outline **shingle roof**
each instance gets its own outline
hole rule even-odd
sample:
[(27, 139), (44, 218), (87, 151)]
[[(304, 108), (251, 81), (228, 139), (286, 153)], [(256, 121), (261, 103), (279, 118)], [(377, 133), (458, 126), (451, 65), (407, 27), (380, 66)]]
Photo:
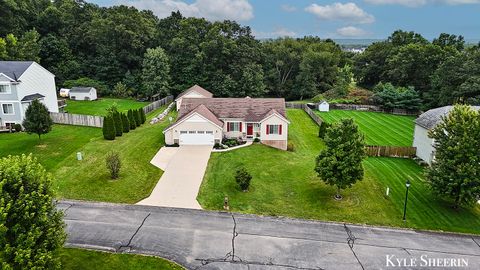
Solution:
[(28, 95), (22, 98), (21, 101), (32, 101), (38, 99), (46, 97), (38, 93), (36, 93), (34, 94)]
[(86, 93), (90, 92), (90, 90), (94, 87), (72, 87), (70, 91), (70, 93)]
[(0, 61), (0, 73), (2, 73), (14, 80), (18, 80), (18, 79), (30, 66), (33, 62), (34, 61)]
[[(445, 107), (441, 107), (429, 110), (419, 116), (415, 121), (416, 124), (420, 126), (429, 130), (433, 128), (437, 125), (442, 121), (442, 117), (446, 116), (453, 108), (453, 106), (443, 106)], [(480, 110), (480, 106), (471, 106), (473, 109)]]
[(223, 125), (223, 121), (219, 120), (205, 105), (201, 104), (194, 109), (189, 112), (190, 113), (185, 114), (177, 119), (177, 121), (168, 126), (165, 130), (175, 125), (184, 119), (189, 117), (190, 116), (195, 113), (197, 113), (204, 117), (210, 121), (218, 126), (222, 127)]
[(180, 94), (178, 95), (176, 99), (177, 99), (183, 96), (192, 91), (194, 91), (206, 97), (207, 98), (212, 98), (213, 96), (213, 94), (212, 93), (197, 85), (194, 85)]
[(286, 119), (285, 102), (283, 98), (248, 98), (184, 98), (182, 101), (181, 108), (179, 108), (179, 119), (200, 105), (204, 105), (218, 118), (230, 118), (241, 119), (245, 121), (258, 122), (271, 114), (272, 109)]

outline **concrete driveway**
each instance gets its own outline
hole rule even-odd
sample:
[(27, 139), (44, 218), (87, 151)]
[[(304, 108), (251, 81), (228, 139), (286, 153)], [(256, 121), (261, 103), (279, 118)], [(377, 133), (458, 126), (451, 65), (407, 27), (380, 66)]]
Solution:
[(149, 197), (139, 202), (140, 205), (161, 206), (183, 208), (202, 209), (196, 199), (208, 162), (212, 150), (212, 146), (180, 146), (170, 159), (166, 165), (165, 171), (158, 183)]

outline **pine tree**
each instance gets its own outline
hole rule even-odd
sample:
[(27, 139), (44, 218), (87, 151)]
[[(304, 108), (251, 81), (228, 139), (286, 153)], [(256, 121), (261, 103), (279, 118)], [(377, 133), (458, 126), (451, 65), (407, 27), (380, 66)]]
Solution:
[(127, 115), (123, 113), (121, 113), (122, 125), (123, 129), (123, 133), (128, 133), (130, 130), (130, 125)]
[(133, 110), (129, 109), (127, 114), (130, 126), (130, 130), (135, 130), (137, 126), (135, 118), (133, 111)]
[(104, 118), (103, 129), (103, 134), (105, 139), (108, 140), (114, 140), (115, 138), (115, 134), (116, 134), (114, 121), (112, 116), (108, 116)]
[(53, 122), (50, 116), (48, 109), (44, 104), (37, 100), (33, 100), (31, 104), (28, 107), (25, 113), (25, 120), (23, 121), (23, 125), (28, 134), (34, 133), (37, 134), (40, 140), (42, 134), (45, 134), (51, 131), (51, 129)]
[(140, 110), (142, 109), (136, 109), (138, 110), (134, 110), (134, 113), (137, 126), (141, 126), (139, 125), (143, 124), (141, 113)]
[(326, 149), (322, 150), (316, 160), (316, 165), (315, 170), (322, 181), (330, 185), (337, 187), (336, 199), (341, 199), (340, 190), (351, 187), (356, 182), (363, 179), (364, 171), (362, 165), (362, 161), (366, 155), (365, 150), (364, 138), (353, 119), (342, 119), (327, 129), (324, 140), (326, 145)]
[(116, 136), (122, 136), (123, 130), (123, 122), (120, 113), (117, 111), (116, 110), (113, 114), (114, 121), (115, 127)]
[(454, 208), (458, 208), (461, 205), (473, 205), (480, 197), (480, 117), (479, 113), (468, 106), (464, 105), (456, 105), (447, 116), (443, 118), (443, 121), (430, 131), (429, 136), (435, 140), (435, 158), (431, 167), (427, 169), (427, 177), (434, 192), (441, 198), (448, 198), (452, 200), (454, 204)]
[(146, 121), (146, 115), (144, 110), (143, 109), (142, 107), (140, 110), (142, 122), (143, 125)]

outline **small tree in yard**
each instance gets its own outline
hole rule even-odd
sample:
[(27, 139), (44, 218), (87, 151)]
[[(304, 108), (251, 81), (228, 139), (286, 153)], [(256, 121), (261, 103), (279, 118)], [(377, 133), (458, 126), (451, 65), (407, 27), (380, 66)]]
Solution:
[(143, 123), (141, 114), (140, 110), (142, 109), (138, 109), (133, 111), (135, 118), (137, 126), (137, 127), (141, 125)]
[(242, 167), (237, 170), (235, 176), (235, 180), (243, 192), (248, 191), (252, 177), (248, 171), (243, 167)]
[(319, 130), (319, 137), (322, 139), (324, 139), (327, 131), (327, 129), (331, 127), (331, 124), (328, 123), (324, 121), (324, 122), (321, 123)]
[(114, 140), (116, 135), (115, 127), (113, 117), (111, 116), (107, 116), (104, 118), (103, 127), (103, 135), (106, 140)]
[(34, 133), (37, 134), (40, 140), (42, 134), (45, 134), (51, 131), (51, 129), (53, 122), (50, 116), (48, 109), (44, 104), (37, 100), (33, 100), (31, 104), (27, 109), (25, 113), (25, 118), (23, 122), (23, 125), (27, 133), (30, 134)]
[(113, 114), (113, 117), (115, 126), (115, 130), (116, 136), (122, 136), (123, 130), (123, 122), (121, 116), (119, 112), (115, 111)]
[(123, 133), (128, 133), (130, 130), (130, 125), (127, 115), (123, 113), (121, 113), (122, 125), (123, 129)]
[(436, 152), (434, 160), (431, 167), (427, 169), (427, 179), (429, 180), (432, 190), (440, 197), (446, 197), (454, 201), (454, 208), (458, 208), (461, 205), (471, 205), (477, 201), (480, 197), (480, 114), (469, 106), (461, 105), (456, 105), (447, 116), (443, 118), (443, 121), (430, 131), (429, 136), (434, 139)]
[(335, 198), (340, 200), (342, 197), (340, 194), (341, 189), (349, 188), (355, 183), (363, 179), (364, 171), (362, 165), (362, 161), (366, 155), (364, 139), (353, 119), (342, 119), (341, 121), (334, 124), (327, 130), (324, 140), (326, 145), (325, 149), (321, 151), (319, 155), (316, 159), (316, 165), (315, 170), (323, 181), (328, 184), (337, 187), (337, 191)]
[(127, 114), (130, 126), (130, 130), (135, 130), (137, 126), (136, 121), (136, 117), (134, 115), (133, 111), (130, 109)]
[(112, 179), (117, 179), (119, 176), (121, 165), (120, 157), (118, 152), (111, 152), (107, 154), (106, 161), (106, 166), (110, 173)]
[(57, 210), (54, 202), (55, 198), (51, 187), (52, 177), (32, 156), (21, 156), (11, 156), (0, 159), (0, 269), (60, 269), (60, 260), (58, 256), (58, 250), (62, 247), (66, 237), (62, 217), (62, 212)]
[(144, 124), (146, 121), (146, 115), (143, 109), (144, 108), (140, 108), (139, 110), (141, 115), (142, 124)]

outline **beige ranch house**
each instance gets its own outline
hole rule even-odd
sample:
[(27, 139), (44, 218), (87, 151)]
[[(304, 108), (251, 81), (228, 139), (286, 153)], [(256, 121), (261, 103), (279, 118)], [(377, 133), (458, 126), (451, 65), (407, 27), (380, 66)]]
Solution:
[[(178, 105), (178, 120), (164, 130), (166, 144), (170, 145), (174, 144), (185, 145), (213, 145), (221, 142), (223, 138), (240, 138), (243, 140), (253, 140), (257, 138), (264, 144), (283, 150), (287, 150), (288, 130), (288, 126), (290, 123), (286, 116), (285, 101), (283, 98), (231, 98), (193, 97), (188, 97), (188, 92), (191, 88), (179, 96), (176, 101)], [(202, 91), (207, 97), (209, 92), (203, 89), (195, 93)], [(199, 86), (192, 87), (198, 90)]]

